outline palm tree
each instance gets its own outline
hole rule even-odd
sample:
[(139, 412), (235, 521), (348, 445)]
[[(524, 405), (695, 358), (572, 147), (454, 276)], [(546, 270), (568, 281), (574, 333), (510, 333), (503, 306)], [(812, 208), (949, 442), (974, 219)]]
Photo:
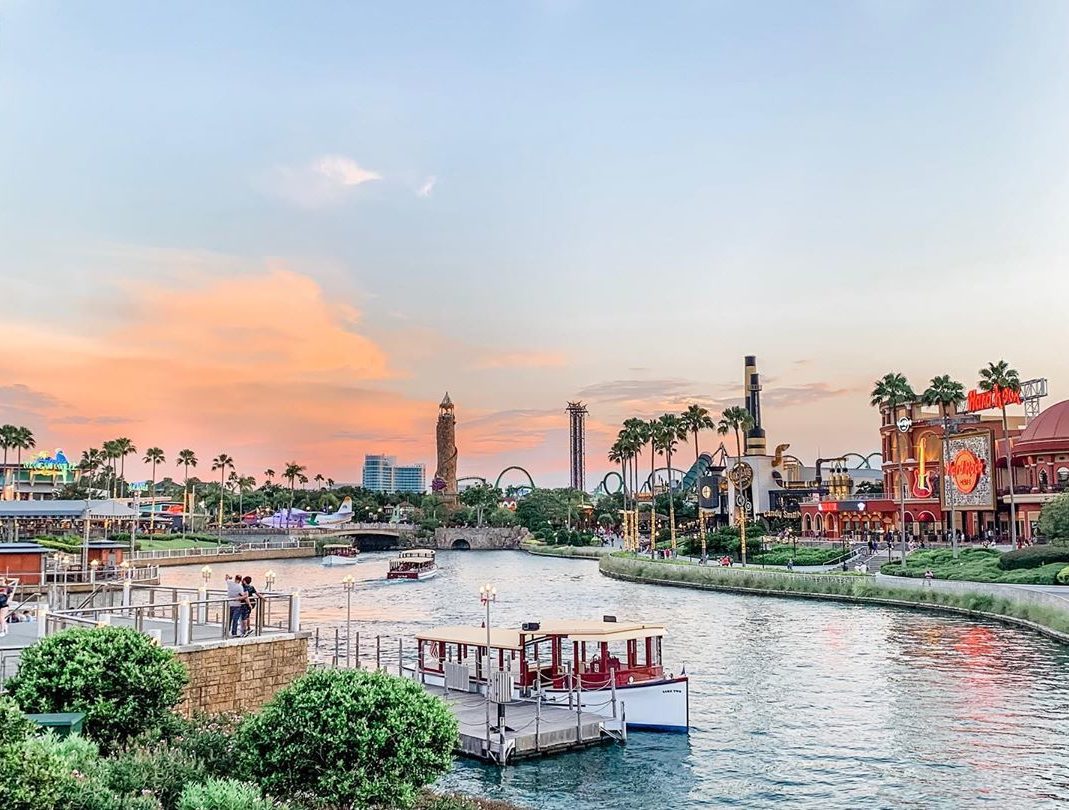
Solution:
[(335, 483), (334, 479), (328, 477), (327, 479), (326, 477), (326, 484), (328, 489), (333, 489)]
[(193, 450), (189, 449), (184, 449), (178, 452), (176, 464), (184, 467), (183, 504), (183, 511), (184, 515), (188, 516), (189, 508), (189, 468), (197, 466), (198, 460)]
[(0, 485), (6, 497), (6, 490), (8, 455), (9, 450), (15, 447), (15, 439), (18, 429), (15, 425), (9, 424), (4, 424), (0, 429), (0, 447), (3, 451), (3, 460), (4, 468), (2, 481), (0, 481)]
[(14, 432), (12, 446), (17, 450), (17, 465), (21, 469), (21, 455), (23, 450), (28, 450), (32, 449), (37, 445), (32, 431), (27, 427), (17, 427)]
[(665, 456), (668, 473), (669, 525), (671, 547), (674, 553), (676, 549), (676, 532), (674, 516), (674, 495), (672, 477), (672, 457), (678, 442), (687, 438), (687, 429), (683, 424), (679, 416), (672, 414), (665, 414), (655, 421), (654, 436), (654, 446), (658, 453)]
[(98, 448), (90, 448), (82, 452), (81, 460), (76, 467), (82, 475), (87, 475), (89, 480), (88, 485), (92, 487), (96, 473), (104, 462), (104, 454)]
[(283, 478), (289, 481), (289, 487), (290, 493), (286, 524), (288, 529), (290, 522), (290, 517), (292, 513), (294, 499), (295, 481), (299, 478), (304, 478), (303, 474), (306, 469), (304, 465), (300, 465), (295, 461), (287, 462), (283, 474)]
[(697, 464), (699, 457), (698, 435), (701, 430), (712, 430), (716, 428), (715, 421), (711, 418), (709, 410), (697, 404), (691, 404), (679, 417), (686, 431), (693, 433), (695, 456), (695, 463)]
[[(965, 390), (963, 384), (951, 379), (949, 375), (933, 377), (928, 387), (921, 395), (921, 399), (924, 404), (929, 406), (936, 405), (940, 407), (943, 423), (942, 449), (943, 469), (940, 474), (940, 486), (944, 488), (943, 477), (946, 473), (946, 466), (949, 461), (948, 457), (949, 421), (949, 412), (951, 407), (957, 407), (965, 398)], [(957, 536), (954, 524), (955, 509), (951, 505), (950, 510), (950, 529), (953, 558), (958, 556)]]
[(264, 470), (263, 474), (265, 478), (265, 484), (271, 484), (276, 473), (273, 469), (269, 468)]
[(737, 448), (737, 457), (741, 459), (743, 455), (742, 432), (750, 429), (754, 424), (752, 415), (742, 406), (733, 406), (724, 410), (716, 429), (720, 435), (725, 435), (730, 431), (734, 431)]
[(255, 478), (251, 476), (238, 476), (235, 480), (236, 487), (238, 492), (239, 500), (239, 516), (244, 516), (243, 505), (243, 496), (247, 493), (252, 492), (256, 484)]
[(221, 453), (212, 460), (212, 465), (211, 470), (220, 470), (220, 486), (218, 516), (218, 531), (219, 543), (221, 544), (222, 527), (225, 484), (225, 474), (228, 469), (233, 470), (234, 466), (233, 458), (229, 455), (225, 453)]
[(119, 451), (115, 440), (109, 440), (104, 442), (102, 446), (105, 459), (110, 470), (110, 479), (108, 482), (108, 497), (114, 497), (114, 493), (117, 483), (117, 467), (114, 462), (118, 460), (119, 456)]
[[(127, 486), (125, 478), (125, 456), (136, 453), (137, 450), (130, 438), (122, 437), (114, 440), (113, 445), (119, 461), (120, 467), (119, 477), (122, 482), (122, 486)], [(121, 497), (122, 493), (121, 488), (116, 494)]]
[(321, 474), (317, 474), (313, 477), (318, 486), (318, 489), (322, 489), (322, 484), (327, 479)]
[(142, 462), (151, 464), (151, 483), (150, 494), (152, 498), (152, 502), (150, 514), (150, 532), (154, 532), (154, 520), (156, 511), (155, 506), (156, 484), (156, 469), (158, 464), (162, 464), (166, 462), (164, 451), (158, 447), (150, 447), (146, 452)]
[[(626, 514), (628, 503), (626, 484), (627, 466), (626, 468), (627, 458), (624, 439), (625, 433), (622, 429), (617, 439), (610, 448), (607, 455), (608, 461), (620, 464), (622, 480), (624, 481), (623, 490), (623, 510)], [(622, 526), (626, 532), (626, 517), (620, 521)]]
[[(980, 370), (978, 386), (982, 391), (988, 392), (1005, 391), (1020, 392), (1021, 384), (1018, 371), (1010, 367), (1004, 359), (996, 363), (992, 362), (987, 367)], [(1011, 515), (1010, 526), (1011, 549), (1017, 548), (1017, 529), (1012, 451), (1012, 447), (1008, 431), (1006, 404), (1004, 397), (998, 397), (1001, 412), (1003, 435), (1006, 445), (1006, 455)]]
[[(902, 406), (912, 405), (917, 400), (917, 396), (904, 375), (896, 372), (891, 372), (875, 382), (871, 394), (870, 405), (891, 413), (892, 419), (895, 411)], [(904, 452), (902, 445), (903, 432), (899, 431), (897, 443), (898, 449), (898, 478), (900, 509), (900, 527), (902, 563), (904, 566), (907, 553), (905, 525), (905, 499), (903, 462)]]

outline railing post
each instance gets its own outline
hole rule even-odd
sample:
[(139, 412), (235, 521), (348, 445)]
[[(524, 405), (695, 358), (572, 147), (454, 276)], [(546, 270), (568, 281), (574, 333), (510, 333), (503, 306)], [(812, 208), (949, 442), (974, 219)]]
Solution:
[(299, 632), (301, 627), (300, 616), (300, 591), (296, 590), (290, 596), (289, 632), (294, 633)]
[(177, 617), (177, 623), (176, 646), (184, 646), (190, 643), (191, 606), (188, 600), (183, 600), (178, 604)]
[(376, 635), (376, 671), (381, 670), (381, 635)]
[(198, 589), (198, 603), (199, 623), (204, 624), (208, 624), (208, 606), (207, 601), (208, 597), (206, 585), (201, 585)]
[(127, 608), (131, 607), (131, 581), (128, 579), (124, 579), (122, 586), (122, 607)]
[(46, 602), (38, 604), (37, 608), (36, 623), (37, 621), (36, 635), (38, 639), (44, 638), (47, 634), (47, 625), (49, 613), (49, 604)]
[(357, 669), (361, 669), (360, 654), (360, 634), (359, 629), (356, 633), (355, 644), (355, 665)]
[(403, 677), (403, 639), (399, 637), (398, 642), (399, 657), (398, 668), (398, 675)]

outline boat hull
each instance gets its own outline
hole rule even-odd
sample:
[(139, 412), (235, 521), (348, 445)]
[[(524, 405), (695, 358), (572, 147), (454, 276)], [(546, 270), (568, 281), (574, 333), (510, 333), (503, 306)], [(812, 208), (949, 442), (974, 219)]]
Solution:
[[(689, 734), (689, 678), (684, 676), (621, 686), (616, 688), (617, 712), (623, 714), (628, 729)], [(592, 692), (583, 692), (582, 707), (584, 711), (597, 714), (607, 718), (613, 718), (612, 694), (608, 688)], [(445, 679), (443, 675), (431, 672), (419, 673), (407, 669), (409, 676), (435, 686), (444, 687)], [(544, 701), (569, 706), (569, 691), (548, 689), (543, 691)], [(485, 693), (485, 686), (473, 683), (473, 688), (477, 687), (478, 692)], [(575, 698), (574, 691), (571, 695), (573, 707)], [(518, 689), (515, 696), (518, 700), (521, 696)]]
[(393, 582), (420, 581), (432, 578), (438, 575), (439, 569), (435, 568), (427, 571), (416, 572), (410, 576), (406, 575), (392, 574), (388, 573), (386, 581)]
[(322, 558), (321, 565), (329, 567), (350, 565), (354, 565), (358, 563), (358, 559), (356, 556), (344, 557), (333, 555), (329, 555)]

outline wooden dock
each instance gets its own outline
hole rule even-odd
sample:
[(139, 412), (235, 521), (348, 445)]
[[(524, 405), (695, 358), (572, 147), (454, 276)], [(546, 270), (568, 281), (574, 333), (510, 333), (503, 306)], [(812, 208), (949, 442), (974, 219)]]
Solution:
[(500, 705), (504, 712), (504, 728), (498, 728), (498, 703), (491, 704), (491, 723), (489, 744), (487, 740), (486, 715), (486, 698), (483, 694), (450, 690), (424, 684), (424, 688), (444, 701), (458, 721), (459, 729), (458, 752), (463, 755), (501, 765), (518, 760), (578, 749), (607, 742), (627, 740), (624, 719), (617, 720), (555, 704), (540, 703), (534, 700), (516, 700)]

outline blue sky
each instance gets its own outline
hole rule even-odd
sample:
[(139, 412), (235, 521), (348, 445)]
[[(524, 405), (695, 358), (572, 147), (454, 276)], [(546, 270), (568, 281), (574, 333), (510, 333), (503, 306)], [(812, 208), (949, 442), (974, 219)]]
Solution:
[[(0, 0), (0, 283), (10, 303), (3, 315), (14, 333), (45, 311), (58, 317), (50, 338), (99, 376), (135, 344), (139, 365), (187, 361), (156, 383), (171, 404), (213, 395), (192, 356), (217, 343), (218, 317), (198, 345), (156, 339), (173, 326), (144, 316), (145, 300), (194, 291), (211, 298), (230, 277), (263, 291), (274, 319), (327, 321), (366, 340), (383, 362), (346, 358), (308, 363), (331, 352), (331, 334), (292, 334), (293, 364), (270, 372), (295, 400), (284, 436), (279, 414), (256, 411), (238, 449), (251, 459), (304, 454), (342, 478), (362, 452), (388, 451), (430, 461), (422, 414), (448, 387), (473, 426), (461, 472), (483, 473), (519, 460), (555, 480), (565, 477), (564, 401), (590, 398), (597, 452), (620, 419), (697, 398), (719, 408), (735, 395), (744, 353), (758, 353), (770, 393), (765, 415), (772, 441), (789, 441), (803, 456), (875, 446), (875, 423), (865, 396), (873, 378), (895, 367), (917, 383), (947, 371), (971, 384), (980, 365), (1005, 355), (1026, 376), (1050, 376), (1053, 394), (1067, 394), (1067, 363), (1058, 343), (1067, 292), (1069, 6), (1061, 3), (393, 3), (64, 3)], [(119, 383), (114, 401), (73, 386), (69, 370), (33, 361), (33, 347), (0, 367), (20, 393), (1, 407), (71, 448), (110, 428), (149, 434), (163, 418), (175, 442), (191, 431), (208, 452), (229, 439), (230, 423), (188, 424), (157, 401), (133, 406)], [(258, 331), (271, 328), (235, 300), (233, 328), (220, 349), (238, 348), (241, 374), (254, 381)], [(321, 291), (314, 308), (288, 307), (279, 268)], [(341, 410), (333, 419), (319, 412), (324, 396)], [(90, 422), (72, 430), (71, 413)]]

